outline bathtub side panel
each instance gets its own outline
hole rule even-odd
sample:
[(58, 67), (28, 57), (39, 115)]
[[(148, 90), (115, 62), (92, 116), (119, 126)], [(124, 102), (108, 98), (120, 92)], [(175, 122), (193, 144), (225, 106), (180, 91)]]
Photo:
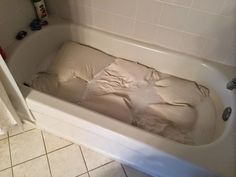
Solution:
[[(169, 159), (165, 154), (158, 151), (158, 150), (154, 153), (148, 155), (145, 153), (140, 153), (140, 151), (147, 152), (150, 150), (148, 148), (135, 150), (128, 147), (121, 141), (118, 143), (108, 138), (103, 134), (97, 133), (96, 134), (80, 127), (61, 121), (55, 119), (46, 115), (34, 111), (32, 112), (36, 120), (36, 125), (40, 128), (44, 130), (71, 141), (88, 147), (105, 155), (109, 156), (114, 159), (122, 163), (127, 164), (144, 172), (154, 176), (161, 177), (173, 177), (177, 174), (183, 177), (214, 176), (209, 172), (199, 168), (192, 165), (186, 165), (185, 162), (181, 162), (181, 160), (177, 160)], [(134, 143), (132, 147), (138, 147)], [(116, 137), (114, 134), (114, 138)], [(132, 143), (132, 141), (129, 142)]]

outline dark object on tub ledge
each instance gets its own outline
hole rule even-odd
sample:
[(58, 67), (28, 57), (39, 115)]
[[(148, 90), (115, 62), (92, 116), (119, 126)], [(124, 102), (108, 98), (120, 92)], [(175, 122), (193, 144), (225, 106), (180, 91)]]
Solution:
[(233, 78), (232, 80), (227, 83), (226, 88), (230, 90), (236, 89), (236, 78)]
[(41, 30), (42, 28), (42, 26), (47, 26), (48, 25), (48, 21), (42, 21), (38, 19), (34, 19), (30, 24), (30, 27), (32, 31)]
[(19, 32), (18, 32), (15, 38), (18, 40), (22, 40), (24, 38), (26, 38), (24, 37), (28, 34), (27, 33), (26, 31), (21, 31)]

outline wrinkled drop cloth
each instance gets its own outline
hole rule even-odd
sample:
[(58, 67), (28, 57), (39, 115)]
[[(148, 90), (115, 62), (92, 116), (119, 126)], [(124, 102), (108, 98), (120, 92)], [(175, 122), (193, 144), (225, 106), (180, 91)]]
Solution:
[[(197, 136), (200, 134), (203, 136), (199, 130), (202, 130), (198, 126), (203, 125), (204, 120), (198, 117), (201, 104), (207, 105), (211, 108), (215, 107), (209, 99), (209, 90), (195, 82), (183, 79), (166, 74), (161, 73), (152, 68), (137, 63), (122, 59), (112, 57), (94, 49), (70, 42), (63, 45), (56, 58), (45, 73), (39, 74), (32, 82), (33, 87), (42, 91), (81, 105), (98, 112), (117, 119), (123, 122), (128, 123), (148, 131), (168, 138), (181, 143), (188, 144), (204, 143), (212, 138), (214, 134), (215, 114), (206, 114), (211, 116), (207, 119), (208, 124), (204, 125), (205, 136), (208, 137), (203, 140)], [(208, 126), (211, 131), (205, 132)]]

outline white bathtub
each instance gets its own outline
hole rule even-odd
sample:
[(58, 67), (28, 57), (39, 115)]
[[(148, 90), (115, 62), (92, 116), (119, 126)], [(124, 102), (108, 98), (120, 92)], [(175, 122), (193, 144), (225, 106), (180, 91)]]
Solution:
[[(215, 176), (236, 177), (236, 148), (235, 144), (236, 122), (236, 95), (235, 91), (230, 91), (226, 89), (226, 83), (232, 78), (236, 76), (236, 69), (229, 67), (204, 61), (196, 58), (157, 47), (126, 39), (100, 31), (70, 24), (62, 21), (54, 19), (50, 21), (50, 25), (37, 32), (31, 32), (23, 41), (17, 42), (12, 48), (10, 59), (8, 65), (25, 98), (29, 108), (34, 116), (36, 125), (45, 130), (72, 141), (76, 143), (80, 143), (93, 149), (106, 154), (117, 160), (130, 165), (154, 176), (169, 177), (206, 177)], [(37, 91), (31, 88), (24, 86), (22, 83), (35, 73), (36, 69), (45, 57), (57, 50), (60, 45), (69, 40), (76, 41), (99, 49), (115, 56), (125, 58), (145, 64), (165, 73), (173, 74), (186, 79), (194, 80), (208, 87), (212, 91), (214, 100), (217, 104), (217, 132), (214, 140), (209, 144), (197, 146), (184, 145), (147, 132), (105, 116), (51, 96)], [(224, 122), (221, 117), (224, 107), (231, 107), (233, 110), (228, 122)]]

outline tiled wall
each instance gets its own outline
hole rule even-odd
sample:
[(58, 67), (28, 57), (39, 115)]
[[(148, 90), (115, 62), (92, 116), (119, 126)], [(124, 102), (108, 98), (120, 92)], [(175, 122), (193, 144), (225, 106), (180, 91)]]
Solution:
[(0, 0), (0, 46), (6, 49), (10, 46), (15, 39), (15, 36), (17, 32), (24, 29), (29, 26), (30, 21), (34, 18), (35, 18), (34, 8), (32, 4), (31, 0)]
[(50, 13), (64, 18), (73, 20), (75, 22), (98, 28), (132, 38), (166, 47), (172, 49), (227, 64), (236, 66), (236, 0), (46, 0)]

